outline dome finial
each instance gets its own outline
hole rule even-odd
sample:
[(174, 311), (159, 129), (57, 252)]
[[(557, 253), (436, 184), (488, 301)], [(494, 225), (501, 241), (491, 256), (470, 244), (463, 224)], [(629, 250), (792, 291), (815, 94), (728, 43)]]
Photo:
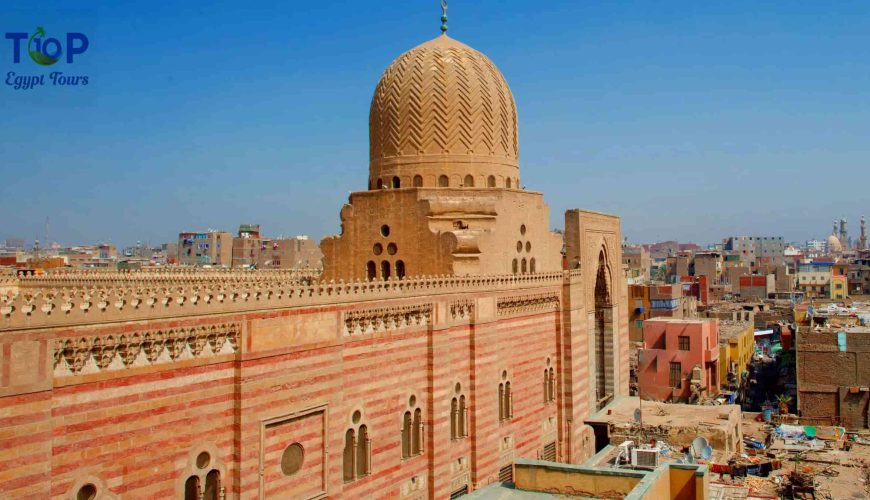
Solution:
[(447, 16), (448, 2), (447, 0), (440, 0), (441, 10), (442, 8), (441, 25), (441, 30), (442, 34), (446, 34), (448, 28), (447, 24), (448, 18)]

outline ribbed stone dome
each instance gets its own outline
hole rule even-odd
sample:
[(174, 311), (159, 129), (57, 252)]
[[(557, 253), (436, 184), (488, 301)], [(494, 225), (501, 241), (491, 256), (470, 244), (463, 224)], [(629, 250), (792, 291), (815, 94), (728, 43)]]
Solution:
[(485, 55), (445, 35), (441, 35), (400, 55), (384, 72), (375, 90), (370, 109), (370, 165), (371, 183), (396, 188), (394, 178), (401, 178), (403, 187), (409, 187), (413, 179), (424, 179), (424, 185), (444, 185), (437, 180), (448, 176), (451, 187), (469, 187), (467, 180), (473, 180), (473, 187), (518, 187), (518, 135), (516, 106), (510, 90), (502, 74)]

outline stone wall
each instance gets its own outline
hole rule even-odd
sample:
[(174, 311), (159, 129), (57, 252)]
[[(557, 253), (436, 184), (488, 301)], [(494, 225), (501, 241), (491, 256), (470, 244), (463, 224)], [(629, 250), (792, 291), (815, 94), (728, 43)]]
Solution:
[[(580, 461), (592, 453), (585, 419), (588, 415), (587, 336), (583, 297), (587, 285), (580, 269), (569, 272), (520, 276), (436, 277), (387, 282), (305, 285), (295, 280), (231, 280), (173, 286), (91, 282), (75, 287), (34, 287), (5, 299), (0, 324), (0, 464), (0, 496), (61, 497), (75, 493), (83, 484), (94, 484), (102, 494), (141, 498), (182, 498), (186, 479), (217, 470), (228, 498), (320, 494), (349, 498), (375, 497), (442, 498), (465, 485), (473, 489), (497, 480), (499, 470), (519, 457), (540, 458), (546, 445), (555, 444), (558, 460)], [(349, 483), (343, 480), (344, 433), (365, 424), (370, 440), (370, 473)], [(421, 455), (401, 458), (402, 413), (421, 409), (423, 443)], [(451, 400), (464, 395), (468, 405), (468, 436), (451, 440)], [(297, 471), (285, 475), (285, 449), (294, 442), (302, 446), (305, 456)], [(499, 384), (511, 383), (512, 417), (499, 419)], [(551, 366), (556, 374), (556, 400), (545, 399), (544, 374)], [(198, 459), (204, 452), (208, 459), (201, 468)]]

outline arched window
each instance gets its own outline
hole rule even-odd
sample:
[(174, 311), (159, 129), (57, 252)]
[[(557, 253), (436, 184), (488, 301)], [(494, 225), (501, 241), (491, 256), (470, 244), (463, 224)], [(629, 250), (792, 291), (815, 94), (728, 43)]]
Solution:
[(412, 395), (408, 401), (408, 405), (409, 409), (404, 412), (402, 416), (402, 429), (401, 433), (402, 457), (404, 459), (422, 454), (423, 446), (423, 432), (422, 409), (416, 405), (417, 401), (416, 396)]
[(383, 280), (387, 280), (390, 278), (391, 274), (391, 269), (390, 262), (385, 260), (381, 262), (381, 277)]
[(373, 261), (369, 261), (366, 266), (367, 270), (367, 279), (370, 281), (375, 279), (376, 277), (376, 265)]
[(496, 187), (496, 181), (495, 176), (491, 175), (489, 175), (487, 181), (487, 187), (492, 188)]
[(517, 274), (518, 270), (518, 261), (515, 257), (512, 262), (512, 272), (513, 274)]
[(356, 448), (357, 454), (356, 462), (357, 470), (357, 478), (360, 478), (370, 474), (371, 470), (370, 466), (371, 444), (367, 431), (367, 425), (361, 425), (359, 429), (357, 444)]
[(383, 180), (379, 178), (377, 181), (376, 185), (377, 189), (382, 189), (383, 187)]
[(507, 189), (511, 189), (512, 187), (512, 183), (511, 178), (506, 178), (505, 185), (505, 186)]
[(460, 436), (459, 431), (459, 409), (458, 398), (454, 397), (451, 401), (450, 423), (451, 427), (451, 439), (455, 440)]
[(402, 430), (401, 433), (402, 459), (411, 457), (411, 449), (412, 419), (410, 411), (406, 411), (403, 416)]
[(345, 445), (343, 455), (343, 474), (345, 482), (353, 481), (355, 478), (355, 432), (353, 429), (348, 429), (345, 438)]
[(449, 185), (449, 178), (445, 175), (441, 175), (440, 177), (439, 175), (438, 183), (439, 187), (448, 187)]
[(553, 367), (550, 367), (548, 375), (548, 387), (550, 398), (550, 402), (555, 401), (556, 397), (555, 371)]
[(421, 175), (415, 175), (413, 179), (413, 186), (416, 187), (422, 187), (423, 185), (423, 179)]
[(467, 414), (466, 399), (464, 395), (461, 395), (459, 399), (459, 437), (467, 437), (468, 435)]
[(221, 489), (220, 482), (220, 472), (216, 470), (211, 470), (206, 477), (204, 493), (202, 500), (219, 500), (219, 494)]
[(531, 258), (530, 261), (530, 270), (529, 268), (530, 273), (535, 273), (536, 271), (536, 263), (535, 258)]
[(185, 481), (184, 494), (184, 500), (200, 500), (199, 493), (200, 489), (199, 484), (199, 480), (197, 476), (191, 476)]
[(465, 176), (463, 185), (465, 186), (463, 187), (474, 187), (474, 180), (473, 176), (469, 174)]
[(499, 413), (499, 421), (505, 420), (505, 415), (506, 415), (504, 403), (505, 401), (505, 390), (504, 383), (500, 383), (498, 391)]
[(405, 269), (405, 265), (403, 261), (404, 260), (398, 260), (396, 263), (396, 277), (400, 279), (404, 278), (406, 273)]
[(509, 419), (513, 417), (512, 398), (511, 388), (511, 384), (509, 381), (504, 383), (504, 401), (505, 415), (505, 419)]
[(422, 412), (420, 408), (417, 408), (414, 413), (412, 443), (412, 452), (414, 455), (418, 455), (422, 453), (423, 445), (423, 435)]
[[(544, 373), (543, 387), (544, 391), (544, 399), (545, 403), (549, 403), (555, 401), (555, 372), (553, 367), (548, 367), (550, 368), (545, 368)], [(549, 365), (549, 359), (548, 362)]]
[(542, 388), (543, 400), (545, 404), (550, 402), (549, 383), (549, 370), (544, 368), (543, 375), (543, 383)]
[(399, 177), (398, 176), (394, 176), (392, 179), (392, 188), (396, 188), (396, 189), (401, 187), (401, 181)]
[(522, 274), (526, 274), (527, 272), (527, 261), (524, 257), (521, 262), (521, 270)]

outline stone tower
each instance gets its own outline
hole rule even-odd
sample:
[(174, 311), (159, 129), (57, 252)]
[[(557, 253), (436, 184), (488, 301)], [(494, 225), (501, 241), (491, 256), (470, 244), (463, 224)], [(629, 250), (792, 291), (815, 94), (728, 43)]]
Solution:
[(860, 221), (860, 235), (858, 245), (858, 250), (867, 250), (868, 248), (866, 221), (865, 216), (862, 215)]
[(354, 192), (341, 212), (341, 235), (324, 238), (321, 245), (324, 255), (324, 276), (328, 279), (387, 279), (415, 275), (470, 275), (561, 271), (561, 236), (549, 230), (549, 209), (540, 193), (526, 191), (520, 186), (517, 113), (515, 102), (507, 82), (496, 66), (483, 54), (443, 34), (400, 55), (385, 70), (373, 93), (369, 122), (370, 156), (368, 191)]
[(850, 247), (847, 229), (847, 222), (845, 218), (841, 218), (839, 222), (839, 239), (844, 249), (848, 249)]

